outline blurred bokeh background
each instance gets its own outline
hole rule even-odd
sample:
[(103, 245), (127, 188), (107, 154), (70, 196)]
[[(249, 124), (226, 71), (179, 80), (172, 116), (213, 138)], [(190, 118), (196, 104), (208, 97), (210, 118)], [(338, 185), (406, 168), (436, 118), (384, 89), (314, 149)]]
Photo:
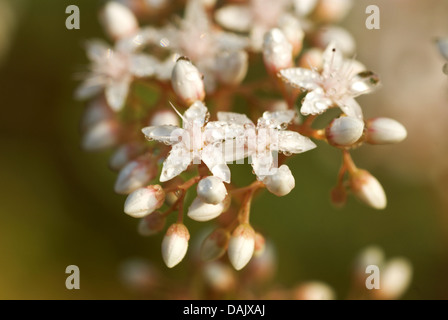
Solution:
[[(122, 263), (135, 257), (149, 260), (165, 277), (175, 281), (186, 282), (189, 274), (188, 259), (171, 271), (163, 265), (160, 250), (162, 235), (149, 238), (140, 237), (136, 231), (137, 221), (123, 214), (124, 196), (116, 195), (112, 189), (116, 175), (107, 166), (109, 153), (87, 153), (81, 150), (79, 126), (84, 104), (73, 100), (74, 74), (82, 70), (87, 62), (82, 47), (83, 40), (104, 36), (96, 18), (100, 2), (88, 0), (0, 0), (0, 147), (0, 299), (124, 299), (145, 297), (125, 287), (119, 276)], [(388, 257), (402, 256), (410, 260), (414, 271), (411, 285), (403, 299), (448, 299), (448, 162), (448, 78), (442, 72), (443, 61), (434, 42), (435, 37), (448, 37), (448, 0), (368, 0), (357, 1), (344, 24), (357, 39), (357, 58), (381, 75), (383, 86), (379, 92), (359, 98), (367, 117), (386, 116), (396, 118), (408, 128), (408, 139), (396, 146), (366, 146), (354, 152), (354, 158), (360, 167), (368, 169), (381, 181), (388, 195), (388, 208), (380, 213), (351, 199), (344, 209), (335, 209), (329, 202), (329, 191), (334, 184), (341, 159), (339, 153), (326, 146), (292, 159), (289, 163), (296, 178), (296, 187), (291, 194), (281, 200), (266, 192), (255, 200), (252, 217), (253, 224), (266, 233), (276, 246), (278, 265), (275, 281), (288, 288), (307, 280), (322, 280), (334, 288), (340, 300), (348, 295), (353, 259), (364, 247), (374, 244), (382, 247)], [(381, 30), (365, 29), (365, 9), (368, 4), (377, 4), (381, 11)], [(81, 12), (81, 30), (65, 29), (65, 8), (71, 4), (79, 5)], [(65, 267), (73, 264), (79, 266), (81, 273), (81, 290), (65, 289)], [(188, 221), (193, 243), (206, 224)]]

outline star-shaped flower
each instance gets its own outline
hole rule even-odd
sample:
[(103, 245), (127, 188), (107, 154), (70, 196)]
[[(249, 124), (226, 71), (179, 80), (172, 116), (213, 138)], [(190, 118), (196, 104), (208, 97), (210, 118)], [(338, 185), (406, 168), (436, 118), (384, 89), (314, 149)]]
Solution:
[(292, 68), (281, 70), (279, 73), (283, 80), (292, 86), (308, 92), (302, 103), (301, 112), (304, 115), (314, 115), (324, 113), (329, 107), (338, 106), (348, 116), (364, 119), (361, 108), (354, 98), (360, 95), (370, 93), (379, 87), (380, 82), (377, 75), (370, 71), (363, 71), (355, 70), (358, 64), (354, 61), (345, 59), (332, 42), (326, 49), (323, 56), (323, 67), (321, 72), (303, 68)]
[(152, 76), (155, 72), (158, 61), (153, 57), (149, 55), (140, 53), (134, 53), (127, 44), (128, 39), (118, 42), (114, 49), (111, 48), (106, 44), (99, 40), (94, 40), (87, 43), (86, 46), (87, 55), (91, 62), (90, 69), (84, 81), (75, 92), (75, 96), (79, 99), (88, 99), (104, 91), (107, 102), (114, 111), (120, 111), (123, 107), (129, 92), (130, 85), (134, 78), (147, 77)]

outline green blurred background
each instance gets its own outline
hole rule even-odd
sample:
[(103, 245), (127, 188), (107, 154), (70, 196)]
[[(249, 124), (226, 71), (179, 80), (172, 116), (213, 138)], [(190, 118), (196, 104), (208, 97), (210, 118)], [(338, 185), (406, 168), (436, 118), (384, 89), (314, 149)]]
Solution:
[[(1, 0), (3, 53), (0, 69), (0, 143), (2, 150), (0, 158), (0, 299), (123, 299), (140, 297), (125, 288), (118, 278), (119, 265), (128, 258), (139, 257), (149, 259), (168, 277), (184, 281), (188, 270), (181, 265), (171, 271), (164, 267), (160, 252), (162, 235), (144, 239), (136, 233), (136, 220), (123, 214), (124, 197), (112, 192), (116, 175), (107, 166), (109, 153), (87, 153), (81, 150), (79, 126), (83, 105), (73, 100), (74, 74), (83, 70), (87, 62), (82, 47), (83, 40), (104, 36), (97, 21), (99, 1), (53, 0)], [(357, 1), (345, 24), (358, 40), (358, 58), (382, 76), (384, 85), (380, 92), (360, 99), (368, 116), (393, 116), (408, 126), (409, 138), (399, 146), (363, 147), (353, 153), (358, 165), (371, 171), (383, 183), (389, 202), (387, 209), (379, 212), (362, 205), (352, 198), (344, 209), (334, 209), (329, 200), (329, 191), (334, 184), (340, 163), (340, 153), (325, 146), (295, 158), (289, 162), (296, 178), (296, 189), (282, 200), (266, 193), (255, 200), (251, 222), (273, 240), (277, 248), (278, 264), (277, 281), (287, 287), (309, 280), (322, 280), (336, 289), (338, 299), (348, 295), (351, 263), (362, 248), (372, 244), (381, 245), (388, 257), (401, 256), (408, 258), (414, 266), (414, 277), (404, 299), (448, 299), (448, 212), (445, 197), (447, 189), (446, 107), (448, 103), (448, 81), (441, 71), (443, 61), (431, 40), (437, 36), (448, 36), (448, 9), (446, 1), (372, 1)], [(369, 31), (364, 26), (366, 3), (379, 5), (381, 10), (381, 30)], [(81, 12), (81, 30), (70, 31), (65, 28), (65, 8), (71, 4), (79, 5)], [(69, 291), (65, 287), (65, 268), (72, 264), (79, 266), (81, 273), (81, 289)], [(188, 221), (193, 241), (204, 224)]]

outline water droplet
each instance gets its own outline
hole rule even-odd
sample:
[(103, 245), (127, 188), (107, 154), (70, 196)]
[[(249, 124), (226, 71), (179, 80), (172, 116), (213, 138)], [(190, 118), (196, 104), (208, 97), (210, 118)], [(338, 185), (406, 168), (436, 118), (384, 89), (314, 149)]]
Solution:
[(291, 152), (285, 151), (282, 153), (286, 156), (290, 156), (293, 154)]

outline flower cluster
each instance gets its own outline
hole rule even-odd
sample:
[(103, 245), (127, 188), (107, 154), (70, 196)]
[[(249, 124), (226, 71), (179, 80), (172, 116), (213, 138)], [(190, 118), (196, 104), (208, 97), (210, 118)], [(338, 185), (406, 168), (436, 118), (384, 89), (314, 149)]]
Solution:
[[(125, 214), (141, 219), (138, 229), (142, 235), (151, 235), (163, 230), (168, 216), (177, 211), (177, 221), (167, 228), (162, 244), (162, 257), (169, 269), (179, 264), (187, 254), (190, 232), (184, 222), (184, 206), (188, 204), (187, 217), (197, 221), (215, 220), (219, 226), (203, 240), (200, 256), (207, 261), (215, 261), (227, 254), (230, 262), (236, 270), (242, 269), (265, 248), (265, 239), (250, 223), (251, 204), (255, 194), (263, 188), (280, 197), (288, 195), (296, 184), (294, 176), (285, 161), (290, 156), (316, 148), (315, 139), (341, 150), (343, 162), (330, 198), (335, 205), (344, 205), (348, 191), (369, 206), (378, 209), (386, 208), (386, 195), (379, 181), (366, 170), (357, 168), (349, 152), (363, 144), (388, 144), (400, 142), (406, 137), (406, 129), (397, 121), (387, 118), (365, 119), (361, 107), (355, 98), (372, 92), (381, 85), (378, 75), (366, 69), (363, 64), (347, 57), (355, 52), (354, 40), (347, 31), (335, 25), (347, 14), (352, 0), (272, 0), (222, 1), (187, 0), (182, 17), (177, 16), (178, 2), (128, 0), (123, 3), (109, 1), (101, 11), (101, 22), (113, 46), (97, 40), (87, 42), (86, 50), (92, 66), (76, 95), (80, 98), (94, 97), (86, 111), (83, 122), (84, 147), (89, 150), (117, 147), (110, 161), (111, 168), (119, 171), (115, 187), (117, 193), (128, 195), (124, 207)], [(255, 179), (251, 185), (240, 187), (233, 185), (229, 164), (251, 164)], [(314, 120), (329, 109), (340, 110), (324, 128), (314, 129)], [(150, 17), (155, 22), (153, 26), (141, 26), (137, 17)], [(191, 192), (196, 196), (191, 203), (187, 202), (186, 194)], [(259, 68), (262, 59), (266, 71)]]

